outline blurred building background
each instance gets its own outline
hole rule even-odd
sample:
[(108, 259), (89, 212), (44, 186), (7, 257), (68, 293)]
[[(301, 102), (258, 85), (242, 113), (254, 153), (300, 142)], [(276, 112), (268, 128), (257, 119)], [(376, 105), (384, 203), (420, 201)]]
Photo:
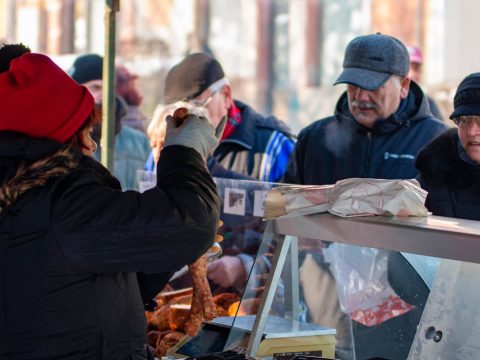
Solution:
[[(468, 73), (480, 70), (480, 33), (476, 29), (480, 8), (479, 0), (190, 0), (120, 0), (120, 10), (117, 14), (116, 57), (139, 74), (146, 97), (143, 107), (146, 114), (151, 114), (156, 104), (162, 101), (164, 75), (169, 68), (189, 52), (209, 51), (219, 59), (232, 83), (235, 97), (252, 105), (261, 112), (272, 113), (287, 121), (296, 132), (314, 120), (332, 113), (337, 99), (344, 86), (330, 86), (341, 69), (345, 46), (355, 36), (379, 31), (397, 37), (406, 43), (420, 45), (425, 57), (423, 87), (429, 95), (436, 99), (445, 116), (451, 111), (452, 96), (459, 81)], [(63, 68), (68, 68), (73, 58), (79, 54), (89, 52), (104, 54), (104, 0), (0, 0), (0, 40), (6, 42), (24, 42), (34, 50), (51, 55)]]

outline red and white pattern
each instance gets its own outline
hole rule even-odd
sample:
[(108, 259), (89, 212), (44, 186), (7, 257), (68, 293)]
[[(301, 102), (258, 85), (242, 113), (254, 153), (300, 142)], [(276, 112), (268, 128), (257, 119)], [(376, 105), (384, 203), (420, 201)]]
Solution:
[(374, 326), (382, 323), (392, 318), (406, 313), (415, 307), (411, 305), (402, 300), (399, 296), (395, 295), (390, 295), (384, 302), (373, 307), (369, 309), (359, 310), (355, 311), (350, 315), (352, 320), (356, 321), (366, 326)]

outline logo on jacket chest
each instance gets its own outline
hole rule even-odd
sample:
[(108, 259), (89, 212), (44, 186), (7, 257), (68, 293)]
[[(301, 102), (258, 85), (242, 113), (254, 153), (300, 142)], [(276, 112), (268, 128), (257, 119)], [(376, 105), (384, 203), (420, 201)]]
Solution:
[(415, 158), (415, 156), (410, 154), (399, 154), (387, 152), (384, 153), (384, 158), (385, 160), (394, 159), (403, 159), (414, 160)]

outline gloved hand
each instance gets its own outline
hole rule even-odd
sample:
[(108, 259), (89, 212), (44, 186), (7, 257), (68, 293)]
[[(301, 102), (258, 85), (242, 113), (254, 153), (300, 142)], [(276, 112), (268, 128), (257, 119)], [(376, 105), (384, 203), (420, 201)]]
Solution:
[(226, 116), (220, 123), (215, 130), (213, 127), (205, 117), (192, 114), (190, 114), (181, 126), (176, 127), (172, 116), (167, 116), (166, 120), (167, 124), (166, 136), (165, 137), (164, 148), (173, 145), (180, 145), (192, 148), (201, 154), (205, 160), (209, 154), (215, 147), (217, 145), (226, 123)]

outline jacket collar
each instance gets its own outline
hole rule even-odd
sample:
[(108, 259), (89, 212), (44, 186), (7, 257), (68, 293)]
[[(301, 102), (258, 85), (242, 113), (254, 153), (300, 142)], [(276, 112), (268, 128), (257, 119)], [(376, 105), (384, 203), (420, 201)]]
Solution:
[(228, 138), (221, 141), (221, 143), (234, 143), (243, 147), (249, 150), (253, 148), (254, 144), (256, 123), (256, 119), (257, 113), (251, 108), (245, 104), (239, 101), (235, 100), (235, 104), (239, 109), (242, 114), (242, 120), (233, 133)]

